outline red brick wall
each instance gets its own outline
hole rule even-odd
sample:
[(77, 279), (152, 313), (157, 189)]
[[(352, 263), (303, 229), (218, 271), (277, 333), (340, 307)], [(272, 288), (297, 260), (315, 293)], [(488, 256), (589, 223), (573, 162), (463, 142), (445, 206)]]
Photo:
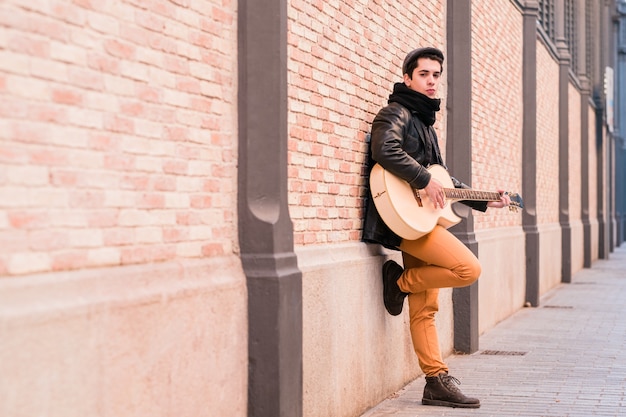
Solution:
[(0, 250), (0, 276), (211, 256), (232, 253), (236, 237), (236, 115), (236, 4), (231, 1), (117, 1), (33, 2), (22, 0), (6, 0), (0, 3)]
[(571, 221), (581, 221), (581, 202), (582, 194), (581, 189), (582, 185), (581, 170), (581, 165), (582, 161), (581, 154), (581, 96), (577, 89), (570, 83), (569, 90), (569, 184), (569, 213)]
[(598, 168), (597, 159), (598, 151), (596, 143), (596, 117), (595, 108), (589, 106), (588, 111), (588, 147), (589, 153), (584, 157), (588, 158), (588, 176), (589, 198), (589, 216), (592, 223), (596, 223), (598, 214), (597, 205), (598, 197), (597, 186), (598, 174), (597, 170)]
[[(361, 175), (367, 148), (365, 140), (375, 113), (384, 105), (394, 83), (401, 80), (401, 65), (406, 53), (416, 47), (427, 45), (445, 48), (445, 0), (436, 0), (407, 3), (352, 1), (290, 1), (288, 13), (289, 21), (288, 39), (289, 75), (289, 201), (296, 245), (359, 241), (362, 215), (363, 179)], [(441, 94), (445, 98), (445, 79)], [(437, 123), (440, 130), (445, 124), (441, 121)]]
[[(500, 188), (508, 191), (521, 193), (522, 174), (521, 168), (522, 130), (523, 115), (522, 110), (523, 87), (522, 82), (522, 15), (510, 0), (479, 0), (472, 2), (472, 30), (473, 34), (472, 55), (472, 170), (473, 174), (472, 185), (476, 189), (494, 191)], [(511, 226), (521, 224), (521, 215), (513, 215), (507, 210), (490, 210), (484, 214), (473, 212), (477, 229)], [(492, 13), (494, 9), (500, 10), (498, 14)]]
[(558, 117), (559, 99), (558, 88), (558, 64), (550, 54), (543, 43), (538, 40), (537, 47), (537, 172), (536, 176), (537, 192), (537, 224), (559, 223), (559, 207), (558, 203), (559, 195), (559, 152), (558, 148), (559, 142)]

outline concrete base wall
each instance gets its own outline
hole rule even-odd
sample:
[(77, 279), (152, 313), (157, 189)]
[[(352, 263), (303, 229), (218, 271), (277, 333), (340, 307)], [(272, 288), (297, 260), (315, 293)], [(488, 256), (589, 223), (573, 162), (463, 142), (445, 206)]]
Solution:
[(562, 234), (560, 225), (556, 223), (538, 225), (540, 237), (539, 245), (540, 253), (539, 267), (540, 279), (540, 283), (539, 287), (540, 295), (543, 295), (560, 284), (562, 277)]
[(299, 266), (303, 274), (303, 327), (304, 417), (334, 416), (338, 417), (358, 415), (416, 377), (420, 373), (410, 338), (406, 303), (402, 316), (392, 317), (386, 313), (382, 300), (381, 266), (386, 259), (392, 258), (401, 263), (400, 253), (385, 250), (378, 246), (359, 243), (333, 246), (301, 248), (297, 251)]
[(591, 262), (595, 261), (599, 259), (599, 231), (600, 227), (597, 218), (591, 218), (590, 221), (590, 234)]
[(583, 269), (584, 265), (584, 243), (583, 226), (582, 221), (579, 220), (571, 222), (572, 250), (571, 269), (572, 275), (579, 271)]
[(482, 267), (482, 272), (479, 282), (479, 330), (481, 334), (509, 316), (524, 305), (525, 297), (525, 238), (521, 227), (506, 228), (485, 230), (476, 232), (476, 238), (479, 243), (479, 257)]
[[(381, 266), (388, 258), (402, 263), (400, 252), (386, 250), (377, 245), (358, 244), (299, 248), (297, 252), (299, 267), (303, 273), (303, 329), (304, 417), (324, 416), (345, 417), (359, 415), (365, 410), (376, 404), (421, 374), (410, 336), (407, 301), (401, 316), (391, 317), (385, 310), (382, 298)], [(437, 325), (443, 354), (447, 357), (453, 350), (452, 289), (443, 289), (440, 293), (440, 311), (437, 315)]]
[(87, 416), (123, 417), (156, 416), (198, 417), (203, 416), (247, 416), (247, 302), (245, 280), (238, 260), (235, 256), (194, 262), (167, 263), (20, 277), (0, 280), (0, 375), (10, 376), (0, 378), (0, 416), (82, 417)]

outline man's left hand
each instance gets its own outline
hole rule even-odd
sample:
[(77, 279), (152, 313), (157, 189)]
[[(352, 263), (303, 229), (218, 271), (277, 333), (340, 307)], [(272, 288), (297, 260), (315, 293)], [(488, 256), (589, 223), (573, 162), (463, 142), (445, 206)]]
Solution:
[(507, 207), (509, 206), (511, 202), (510, 197), (503, 191), (505, 190), (498, 190), (501, 196), (500, 201), (492, 201), (488, 202), (487, 206), (489, 207), (498, 208), (502, 208)]

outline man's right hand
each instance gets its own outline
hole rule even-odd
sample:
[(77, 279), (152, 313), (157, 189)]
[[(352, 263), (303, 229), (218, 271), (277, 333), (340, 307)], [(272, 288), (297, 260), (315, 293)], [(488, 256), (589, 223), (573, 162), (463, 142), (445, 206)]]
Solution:
[(442, 184), (435, 178), (431, 177), (431, 179), (427, 185), (424, 189), (424, 191), (428, 197), (433, 203), (435, 207), (435, 209), (439, 208), (443, 208), (445, 204), (445, 199), (444, 188)]

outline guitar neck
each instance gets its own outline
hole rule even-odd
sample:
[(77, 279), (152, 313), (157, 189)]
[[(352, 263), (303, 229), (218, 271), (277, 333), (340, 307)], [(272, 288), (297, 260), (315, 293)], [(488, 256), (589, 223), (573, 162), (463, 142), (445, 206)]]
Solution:
[(488, 201), (500, 201), (501, 197), (499, 193), (495, 192), (481, 191), (468, 189), (444, 188), (444, 192), (447, 199), (456, 200)]

